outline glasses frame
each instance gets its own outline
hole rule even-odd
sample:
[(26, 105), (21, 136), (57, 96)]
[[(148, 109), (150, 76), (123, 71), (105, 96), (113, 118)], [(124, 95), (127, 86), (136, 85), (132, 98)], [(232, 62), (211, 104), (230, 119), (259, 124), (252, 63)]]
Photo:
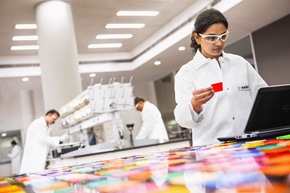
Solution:
[(52, 113), (51, 115), (52, 118), (55, 122), (57, 119)]
[[(207, 35), (198, 33), (200, 34), (198, 35), (205, 39), (206, 42), (211, 43), (213, 44), (218, 42), (218, 40), (221, 40), (221, 42), (225, 42), (226, 41), (228, 37), (229, 31), (226, 31), (226, 32), (220, 35)], [(204, 38), (208, 38), (209, 37), (217, 37), (216, 41), (212, 42)], [(225, 40), (221, 39), (222, 36), (226, 35), (227, 35)]]

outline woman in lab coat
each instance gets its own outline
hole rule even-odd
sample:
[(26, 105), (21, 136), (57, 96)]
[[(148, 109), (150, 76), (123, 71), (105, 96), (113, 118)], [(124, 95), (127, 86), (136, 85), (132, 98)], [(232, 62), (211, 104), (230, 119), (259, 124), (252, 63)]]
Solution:
[(30, 125), (27, 130), (23, 156), (20, 171), (20, 173), (31, 173), (38, 172), (44, 170), (48, 153), (50, 147), (55, 147), (63, 141), (68, 138), (67, 133), (60, 137), (50, 137), (50, 125), (54, 124), (56, 120), (59, 116), (59, 113), (55, 110), (51, 110), (46, 113), (46, 115), (39, 118), (33, 121)]
[(182, 127), (192, 129), (192, 139), (193, 145), (202, 145), (218, 143), (216, 138), (241, 134), (244, 128), (253, 102), (258, 89), (267, 86), (267, 84), (252, 66), (250, 63), (240, 56), (233, 54), (223, 52), (229, 34), (228, 27), (228, 23), (224, 15), (216, 9), (208, 9), (199, 14), (195, 21), (194, 28), (191, 39), (191, 46), (195, 52), (193, 59), (181, 67), (175, 77), (175, 98), (177, 105), (174, 111), (176, 121)]
[(12, 174), (14, 175), (18, 175), (19, 173), (21, 161), (22, 154), (22, 150), (20, 146), (15, 142), (17, 141), (13, 141), (11, 142), (12, 148), (12, 152), (7, 155), (10, 159), (11, 158)]
[(156, 139), (161, 143), (168, 141), (168, 135), (163, 121), (159, 109), (153, 104), (148, 101), (146, 101), (142, 98), (138, 97), (136, 97), (134, 101), (135, 106), (136, 110), (141, 111), (142, 125), (142, 126), (138, 134), (135, 139)]

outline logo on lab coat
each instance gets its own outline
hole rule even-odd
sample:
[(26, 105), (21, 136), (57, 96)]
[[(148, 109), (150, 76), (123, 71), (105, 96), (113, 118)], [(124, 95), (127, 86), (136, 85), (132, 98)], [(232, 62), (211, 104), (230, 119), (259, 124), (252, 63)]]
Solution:
[(241, 85), (243, 86), (238, 86), (238, 91), (248, 91), (250, 89), (249, 85)]

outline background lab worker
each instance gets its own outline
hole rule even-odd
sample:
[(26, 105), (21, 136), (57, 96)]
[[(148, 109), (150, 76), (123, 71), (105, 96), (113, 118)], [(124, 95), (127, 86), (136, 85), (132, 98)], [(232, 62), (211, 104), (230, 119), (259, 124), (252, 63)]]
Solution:
[(19, 173), (21, 162), (22, 154), (22, 150), (20, 146), (16, 143), (17, 142), (13, 140), (11, 143), (12, 147), (12, 148), (11, 152), (7, 155), (10, 159), (11, 157), (11, 161), (12, 173), (14, 175), (18, 175)]
[(137, 97), (134, 100), (135, 109), (141, 112), (142, 124), (141, 128), (138, 134), (135, 139), (157, 139), (161, 143), (168, 141), (168, 135), (160, 112), (158, 108), (153, 104), (148, 101), (145, 101), (143, 98)]
[(55, 110), (51, 110), (46, 113), (46, 115), (39, 118), (33, 121), (30, 125), (27, 130), (25, 143), (22, 161), (21, 166), (20, 173), (32, 173), (44, 170), (45, 169), (46, 161), (50, 147), (54, 147), (56, 146), (68, 138), (68, 134), (65, 134), (60, 137), (50, 137), (50, 129), (51, 131), (50, 125), (54, 124), (59, 117), (59, 113)]

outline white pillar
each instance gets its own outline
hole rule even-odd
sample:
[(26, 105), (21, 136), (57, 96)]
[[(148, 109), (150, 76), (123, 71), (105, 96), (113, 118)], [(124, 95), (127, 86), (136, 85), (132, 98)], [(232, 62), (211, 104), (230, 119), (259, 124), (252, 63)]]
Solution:
[(43, 1), (36, 6), (37, 31), (38, 37), (40, 66), (41, 68), (41, 77), (43, 92), (45, 110), (54, 109), (58, 110), (62, 106), (74, 98), (82, 92), (81, 80), (78, 63), (78, 55), (75, 35), (70, 3), (69, 1), (53, 0), (48, 1)]
[(30, 90), (21, 90), (20, 93), (21, 107), (23, 124), (23, 128), (21, 131), (22, 144), (24, 147), (26, 133), (27, 129), (30, 124), (35, 118), (34, 106), (33, 97), (33, 92)]

